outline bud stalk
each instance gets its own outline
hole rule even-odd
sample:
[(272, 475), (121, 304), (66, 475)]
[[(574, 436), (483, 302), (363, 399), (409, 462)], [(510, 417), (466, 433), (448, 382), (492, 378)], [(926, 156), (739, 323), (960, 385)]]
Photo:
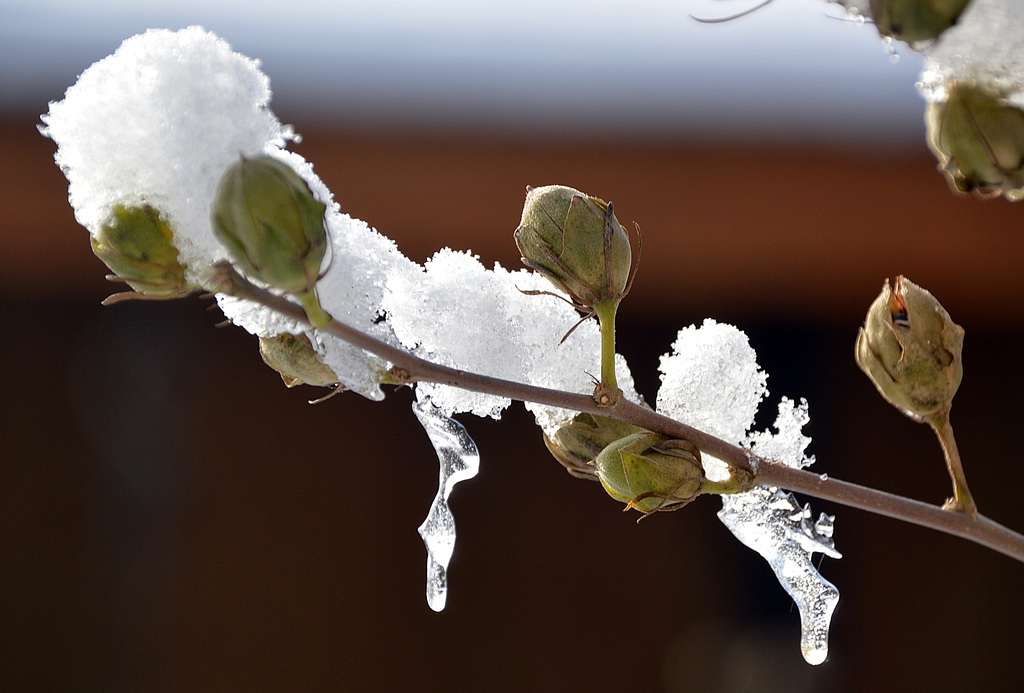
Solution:
[(965, 513), (974, 516), (978, 513), (976, 504), (968, 488), (965, 475), (949, 418), (949, 412), (947, 411), (927, 421), (938, 437), (944, 454), (947, 468), (953, 484), (954, 497), (947, 500), (943, 507), (948, 510)]
[(596, 304), (594, 310), (599, 321), (601, 340), (601, 385), (615, 400), (620, 391), (617, 385), (616, 368), (616, 360), (615, 317), (620, 298)]

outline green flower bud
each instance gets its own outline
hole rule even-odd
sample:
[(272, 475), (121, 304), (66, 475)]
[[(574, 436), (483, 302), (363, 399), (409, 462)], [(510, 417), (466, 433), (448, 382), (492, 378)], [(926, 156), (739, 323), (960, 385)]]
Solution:
[(286, 386), (290, 388), (303, 384), (326, 387), (335, 387), (339, 381), (334, 372), (319, 359), (309, 339), (304, 335), (294, 335), (285, 333), (271, 337), (260, 337), (260, 354), (266, 364), (280, 374)]
[[(193, 288), (185, 281), (185, 269), (178, 261), (178, 252), (173, 243), (173, 232), (155, 209), (147, 205), (132, 207), (117, 205), (112, 208), (111, 216), (91, 239), (93, 251), (117, 277), (121, 278), (138, 293), (153, 298), (176, 298), (188, 294)], [(134, 294), (118, 294), (107, 300), (130, 297)]]
[(885, 399), (913, 420), (920, 422), (930, 421), (948, 411), (962, 377), (961, 353), (964, 330), (954, 323), (946, 311), (930, 293), (900, 276), (891, 291), (887, 280), (880, 295), (870, 307), (864, 326), (859, 333), (856, 346), (856, 359), (859, 366), (868, 376)]
[(296, 295), (314, 326), (323, 327), (331, 319), (320, 307), (315, 291), (327, 245), (324, 217), (326, 206), (315, 198), (307, 184), (286, 164), (267, 155), (243, 158), (228, 168), (220, 180), (213, 203), (212, 220), (215, 234), (228, 248), (234, 261), (244, 273), (266, 284)]
[(602, 450), (615, 441), (635, 433), (645, 432), (642, 428), (609, 418), (583, 413), (577, 415), (570, 423), (561, 427), (551, 436), (544, 436), (545, 444), (554, 457), (564, 466), (571, 475), (581, 478), (595, 479), (597, 475), (595, 461)]
[(1009, 104), (998, 95), (978, 87), (952, 82), (948, 87), (948, 97), (943, 103), (930, 103), (925, 113), (929, 146), (940, 162), (940, 168), (946, 175), (952, 189), (957, 192), (972, 193), (982, 197), (995, 197), (1002, 195), (1013, 202), (1024, 198), (1024, 111)]
[(706, 481), (699, 451), (692, 443), (648, 432), (634, 433), (610, 444), (598, 456), (596, 462), (598, 478), (609, 495), (616, 499), (627, 503), (627, 509), (634, 507), (646, 514), (679, 509), (697, 497)]
[(544, 275), (559, 289), (567, 293), (578, 306), (588, 308), (596, 304), (620, 299), (628, 290), (632, 263), (631, 250), (628, 235), (613, 214), (613, 205), (565, 186), (547, 186), (528, 190), (520, 225), (513, 234), (524, 264)]
[(880, 34), (908, 42), (925, 41), (935, 39), (946, 29), (954, 25), (970, 0), (871, 0), (870, 5), (871, 15)]

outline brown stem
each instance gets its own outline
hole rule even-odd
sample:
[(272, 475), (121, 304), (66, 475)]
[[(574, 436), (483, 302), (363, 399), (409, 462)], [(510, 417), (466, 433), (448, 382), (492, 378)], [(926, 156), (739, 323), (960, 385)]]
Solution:
[[(600, 406), (591, 395), (571, 393), (514, 382), (468, 372), (431, 363), (334, 320), (325, 327), (324, 331), (390, 361), (410, 375), (409, 380), (436, 382), (474, 391), (604, 416), (636, 425), (651, 431), (691, 441), (704, 453), (720, 459), (731, 466), (751, 471), (759, 485), (775, 486), (926, 527), (967, 539), (1024, 562), (1024, 537), (980, 515), (949, 511), (929, 504), (790, 467), (754, 456), (748, 451), (622, 398), (611, 406)], [(213, 281), (217, 291), (259, 303), (301, 323), (309, 324), (302, 307), (285, 298), (256, 287), (242, 277), (229, 264), (221, 264)]]

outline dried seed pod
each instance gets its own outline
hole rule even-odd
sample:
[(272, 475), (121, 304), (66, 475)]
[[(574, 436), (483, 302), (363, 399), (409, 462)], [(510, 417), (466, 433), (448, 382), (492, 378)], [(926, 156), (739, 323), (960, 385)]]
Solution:
[(919, 422), (929, 421), (948, 411), (962, 377), (961, 354), (964, 330), (953, 322), (948, 313), (930, 293), (901, 276), (896, 279), (892, 290), (887, 280), (881, 293), (870, 307), (864, 326), (859, 333), (856, 346), (856, 361), (884, 398), (910, 418)]

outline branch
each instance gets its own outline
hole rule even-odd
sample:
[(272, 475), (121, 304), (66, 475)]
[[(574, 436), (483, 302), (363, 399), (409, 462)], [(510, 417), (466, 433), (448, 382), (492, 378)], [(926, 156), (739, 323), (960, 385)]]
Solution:
[[(718, 458), (729, 465), (751, 471), (760, 485), (774, 486), (911, 523), (963, 538), (1024, 562), (1024, 537), (981, 515), (974, 516), (787, 466), (761, 458), (742, 448), (622, 398), (611, 406), (602, 406), (590, 395), (572, 393), (505, 380), (435, 364), (374, 338), (333, 319), (323, 330), (336, 337), (385, 359), (409, 375), (408, 382), (422, 381), (439, 383), (473, 391), (577, 411), (619, 420), (662, 434), (691, 441), (705, 454)], [(258, 303), (300, 323), (309, 324), (302, 307), (286, 298), (257, 287), (240, 275), (226, 262), (216, 266), (212, 282), (216, 291)]]

